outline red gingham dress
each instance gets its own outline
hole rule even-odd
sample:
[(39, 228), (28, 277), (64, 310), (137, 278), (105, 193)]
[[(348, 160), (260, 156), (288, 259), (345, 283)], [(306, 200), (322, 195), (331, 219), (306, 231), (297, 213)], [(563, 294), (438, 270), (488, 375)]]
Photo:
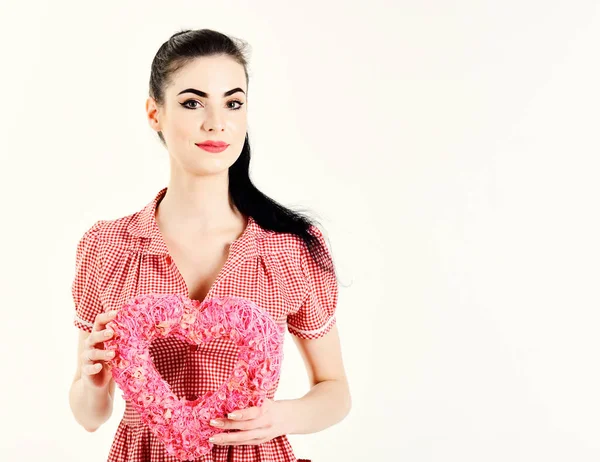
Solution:
[[(249, 216), (248, 223), (242, 235), (230, 245), (228, 259), (205, 297), (240, 296), (253, 301), (268, 311), (280, 326), (285, 326), (292, 335), (307, 339), (317, 338), (327, 333), (336, 322), (335, 311), (338, 295), (337, 283), (334, 275), (323, 272), (311, 258), (307, 248), (298, 236), (263, 229)], [(166, 186), (140, 211), (118, 219), (97, 221), (83, 235), (77, 245), (75, 275), (72, 286), (72, 294), (75, 305), (74, 326), (91, 333), (96, 314), (121, 307), (133, 296), (146, 293), (168, 293), (189, 296), (188, 287), (170, 256), (155, 219), (156, 206), (167, 191)], [(190, 400), (217, 388), (228, 379), (237, 358), (237, 347), (226, 337), (201, 346), (189, 345), (171, 336), (153, 341), (149, 350), (155, 366), (177, 396)], [(125, 412), (118, 426), (107, 462), (179, 462), (175, 457), (168, 455), (162, 443), (141, 420), (139, 415), (126, 400)], [(215, 445), (210, 453), (195, 462), (295, 462), (309, 459), (297, 459), (286, 436), (282, 435), (260, 445), (230, 446)], [(313, 226), (312, 231), (325, 244), (319, 228)], [(266, 396), (274, 400), (277, 382)]]

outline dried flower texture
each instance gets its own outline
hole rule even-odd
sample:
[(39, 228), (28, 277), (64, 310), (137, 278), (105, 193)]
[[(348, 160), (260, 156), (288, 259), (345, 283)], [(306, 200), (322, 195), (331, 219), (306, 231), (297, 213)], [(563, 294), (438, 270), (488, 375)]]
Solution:
[[(114, 331), (113, 337), (105, 342), (106, 349), (115, 351), (115, 356), (108, 363), (115, 382), (123, 392), (123, 398), (130, 401), (145, 423), (164, 444), (167, 452), (181, 460), (195, 459), (210, 452), (213, 445), (208, 440), (210, 436), (221, 431), (209, 425), (210, 419), (222, 417), (232, 411), (263, 404), (268, 391), (279, 378), (283, 356), (283, 331), (267, 312), (251, 301), (240, 297), (221, 297), (208, 299), (201, 303), (178, 294), (143, 294), (134, 297), (121, 308), (113, 321), (106, 325)], [(152, 340), (172, 335), (183, 341), (197, 345), (223, 337), (231, 339), (239, 348), (239, 356), (230, 378), (218, 389), (190, 401), (177, 397), (154, 366), (149, 350)]]

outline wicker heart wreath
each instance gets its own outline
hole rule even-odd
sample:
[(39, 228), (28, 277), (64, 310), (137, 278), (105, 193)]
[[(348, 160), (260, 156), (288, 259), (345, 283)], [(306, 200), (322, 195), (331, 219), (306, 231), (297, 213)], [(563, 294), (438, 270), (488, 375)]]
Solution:
[[(168, 453), (180, 460), (188, 460), (200, 457), (211, 451), (213, 445), (207, 439), (220, 430), (209, 425), (210, 419), (222, 417), (236, 409), (262, 405), (269, 390), (279, 377), (283, 355), (283, 331), (268, 313), (253, 302), (239, 297), (212, 298), (201, 302), (176, 294), (144, 294), (132, 298), (118, 312), (114, 319), (106, 325), (114, 331), (113, 337), (104, 342), (105, 349), (115, 351), (115, 356), (107, 362), (115, 381), (123, 392), (123, 399), (130, 400), (133, 408), (139, 413), (142, 420), (164, 444)], [(231, 339), (238, 347), (239, 355), (230, 378), (215, 391), (207, 393), (192, 402), (176, 396), (157, 370), (149, 353), (150, 344), (156, 338), (173, 336), (185, 342), (198, 345), (223, 337)]]

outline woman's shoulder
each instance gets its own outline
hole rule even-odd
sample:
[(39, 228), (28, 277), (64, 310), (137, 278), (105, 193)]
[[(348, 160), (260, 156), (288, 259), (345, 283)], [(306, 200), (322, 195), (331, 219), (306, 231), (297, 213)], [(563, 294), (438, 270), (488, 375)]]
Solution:
[[(305, 249), (306, 245), (303, 239), (297, 234), (287, 232), (263, 231), (262, 235), (265, 236), (261, 239), (265, 244), (265, 245), (271, 248), (285, 251), (300, 252)], [(320, 240), (324, 238), (323, 234), (319, 227), (313, 224), (308, 227), (308, 232)]]
[[(271, 261), (281, 266), (289, 269), (294, 268), (298, 268), (304, 264), (305, 260), (309, 259), (310, 252), (306, 243), (303, 238), (294, 233), (269, 231), (267, 232), (262, 232), (258, 242), (259, 253), (268, 256)], [(308, 228), (309, 233), (316, 237), (321, 244), (326, 245), (322, 231), (316, 225), (312, 224)]]
[(261, 229), (260, 238), (258, 239), (260, 251), (263, 254), (276, 254), (282, 257), (294, 258), (298, 256), (300, 253), (304, 244), (303, 240), (296, 234), (286, 232), (268, 231)]
[(135, 212), (128, 215), (110, 219), (100, 219), (94, 222), (83, 234), (82, 239), (86, 241), (97, 240), (103, 248), (110, 247), (119, 247), (130, 242), (132, 238), (131, 229), (140, 212)]

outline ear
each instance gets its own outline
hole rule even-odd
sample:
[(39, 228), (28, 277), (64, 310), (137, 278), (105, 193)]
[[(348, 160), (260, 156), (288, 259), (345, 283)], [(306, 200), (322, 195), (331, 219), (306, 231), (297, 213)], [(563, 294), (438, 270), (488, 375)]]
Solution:
[(158, 132), (162, 130), (160, 124), (158, 117), (159, 117), (159, 111), (156, 102), (153, 97), (148, 97), (146, 101), (146, 110), (149, 124), (152, 129)]

